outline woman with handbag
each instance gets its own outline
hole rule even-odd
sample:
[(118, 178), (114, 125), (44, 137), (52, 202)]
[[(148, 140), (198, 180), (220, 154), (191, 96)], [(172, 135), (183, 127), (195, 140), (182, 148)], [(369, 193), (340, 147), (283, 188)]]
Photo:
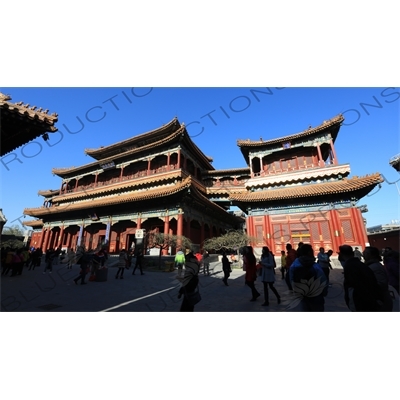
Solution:
[(186, 255), (185, 260), (185, 273), (183, 277), (179, 276), (177, 278), (182, 284), (181, 289), (180, 287), (178, 298), (181, 298), (183, 294), (183, 300), (181, 306), (180, 311), (194, 311), (194, 305), (198, 303), (201, 299), (198, 287), (199, 280), (198, 276), (200, 269), (200, 264), (195, 256), (192, 251)]
[(261, 294), (256, 290), (254, 282), (256, 281), (257, 277), (256, 259), (254, 255), (253, 248), (252, 246), (246, 246), (245, 251), (243, 257), (243, 267), (246, 272), (245, 277), (245, 284), (250, 287), (252, 293), (252, 297), (250, 301), (255, 301)]
[(262, 249), (261, 261), (260, 262), (262, 266), (261, 276), (261, 280), (264, 286), (264, 302), (262, 306), (269, 306), (268, 286), (276, 296), (279, 305), (281, 301), (280, 296), (275, 287), (274, 288), (275, 276), (274, 269), (275, 265), (274, 258), (268, 247), (264, 246)]

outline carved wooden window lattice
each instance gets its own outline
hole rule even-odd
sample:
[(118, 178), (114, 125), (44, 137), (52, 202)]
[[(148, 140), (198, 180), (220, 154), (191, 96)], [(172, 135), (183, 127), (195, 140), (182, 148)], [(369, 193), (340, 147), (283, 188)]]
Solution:
[(311, 222), (310, 225), (311, 237), (313, 241), (320, 241), (320, 237), (318, 223), (316, 222)]
[(354, 241), (354, 236), (352, 227), (351, 222), (350, 220), (343, 220), (342, 222), (343, 234), (345, 241)]
[(330, 232), (329, 225), (328, 221), (321, 221), (320, 224), (321, 228), (321, 232), (323, 240), (326, 241), (330, 241), (332, 240)]
[(263, 243), (263, 229), (262, 225), (257, 225), (255, 226), (256, 230), (256, 234), (257, 242), (259, 243)]

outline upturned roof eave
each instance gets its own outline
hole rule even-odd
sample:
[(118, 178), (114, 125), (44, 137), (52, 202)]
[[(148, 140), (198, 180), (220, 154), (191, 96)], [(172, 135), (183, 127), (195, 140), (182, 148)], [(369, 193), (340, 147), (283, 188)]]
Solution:
[(363, 197), (375, 188), (374, 187), (383, 181), (382, 176), (378, 173), (377, 173), (363, 177), (353, 177), (349, 179), (346, 178), (339, 181), (322, 183), (300, 186), (292, 186), (285, 188), (272, 189), (261, 191), (249, 192), (237, 195), (230, 196), (229, 200), (239, 203), (257, 203), (269, 201), (289, 200), (290, 199), (309, 198), (333, 195), (337, 195), (345, 193), (354, 193), (368, 189), (368, 191), (361, 196)]
[(344, 116), (340, 114), (326, 121), (316, 127), (312, 128), (311, 127), (306, 130), (293, 134), (283, 136), (283, 137), (267, 140), (251, 141), (250, 139), (246, 140), (238, 140), (237, 143), (238, 147), (243, 148), (266, 147), (279, 143), (283, 143), (300, 138), (310, 136), (315, 134), (320, 133), (326, 130), (332, 129), (332, 127), (340, 128), (341, 123), (344, 121)]
[(102, 147), (95, 149), (85, 149), (85, 153), (90, 156), (97, 160), (101, 160), (106, 158), (115, 156), (115, 154), (111, 154), (107, 155), (107, 153), (111, 153), (116, 150), (125, 146), (133, 145), (139, 141), (151, 136), (162, 133), (163, 131), (167, 131), (175, 125), (178, 125), (178, 130), (180, 126), (177, 116), (171, 120), (171, 121), (164, 125), (160, 127), (138, 135), (129, 138), (107, 146)]

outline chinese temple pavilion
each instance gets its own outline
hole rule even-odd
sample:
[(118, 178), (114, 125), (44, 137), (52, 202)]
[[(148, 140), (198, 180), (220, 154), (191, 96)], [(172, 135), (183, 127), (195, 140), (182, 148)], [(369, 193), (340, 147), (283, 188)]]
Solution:
[(221, 235), (229, 229), (239, 229), (245, 221), (227, 210), (234, 204), (246, 215), (246, 233), (256, 238), (255, 247), (269, 246), (277, 255), (289, 242), (296, 246), (300, 241), (311, 243), (317, 251), (320, 247), (336, 249), (342, 244), (365, 246), (367, 238), (361, 207), (356, 206), (358, 201), (383, 180), (379, 173), (365, 176), (349, 178), (350, 164), (339, 164), (334, 144), (344, 118), (340, 115), (317, 127), (295, 134), (276, 139), (255, 141), (241, 140), (237, 142), (248, 167), (218, 170), (211, 165), (212, 159), (204, 154), (191, 139), (185, 127), (176, 118), (162, 127), (111, 145), (84, 151), (95, 161), (78, 167), (52, 169), (61, 179), (60, 189), (39, 192), (45, 199), (42, 207), (25, 209), (23, 214), (38, 218), (24, 224), (34, 228), (31, 244), (44, 250), (53, 247), (74, 247), (80, 243), (91, 249), (104, 242), (109, 243), (111, 253), (130, 246), (135, 240), (136, 229), (187, 236), (200, 247), (206, 238)]
[(95, 161), (78, 167), (66, 168), (55, 168), (51, 171), (62, 179), (59, 190), (38, 191), (44, 198), (43, 207), (25, 209), (24, 214), (41, 219), (24, 223), (34, 229), (30, 245), (46, 249), (61, 246), (74, 247), (78, 244), (83, 244), (90, 249), (102, 243), (108, 243), (110, 252), (117, 252), (123, 248), (129, 248), (135, 240), (135, 234), (138, 229), (147, 231), (186, 236), (199, 246), (207, 238), (220, 235), (228, 229), (239, 229), (245, 220), (227, 212), (227, 208), (210, 200), (202, 175), (206, 171), (214, 170), (211, 159), (203, 154), (190, 138), (184, 125), (175, 118), (169, 123), (157, 129), (109, 146), (85, 150), (86, 154), (92, 157)]

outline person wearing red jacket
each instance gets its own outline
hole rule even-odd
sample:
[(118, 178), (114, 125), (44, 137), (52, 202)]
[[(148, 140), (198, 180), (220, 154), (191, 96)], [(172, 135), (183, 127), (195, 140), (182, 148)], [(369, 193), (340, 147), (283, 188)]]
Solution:
[(245, 284), (250, 287), (252, 293), (252, 297), (250, 301), (255, 301), (261, 294), (256, 290), (254, 282), (256, 281), (257, 277), (256, 258), (255, 258), (252, 246), (246, 246), (244, 255), (243, 260), (244, 268), (246, 272), (245, 277)]

